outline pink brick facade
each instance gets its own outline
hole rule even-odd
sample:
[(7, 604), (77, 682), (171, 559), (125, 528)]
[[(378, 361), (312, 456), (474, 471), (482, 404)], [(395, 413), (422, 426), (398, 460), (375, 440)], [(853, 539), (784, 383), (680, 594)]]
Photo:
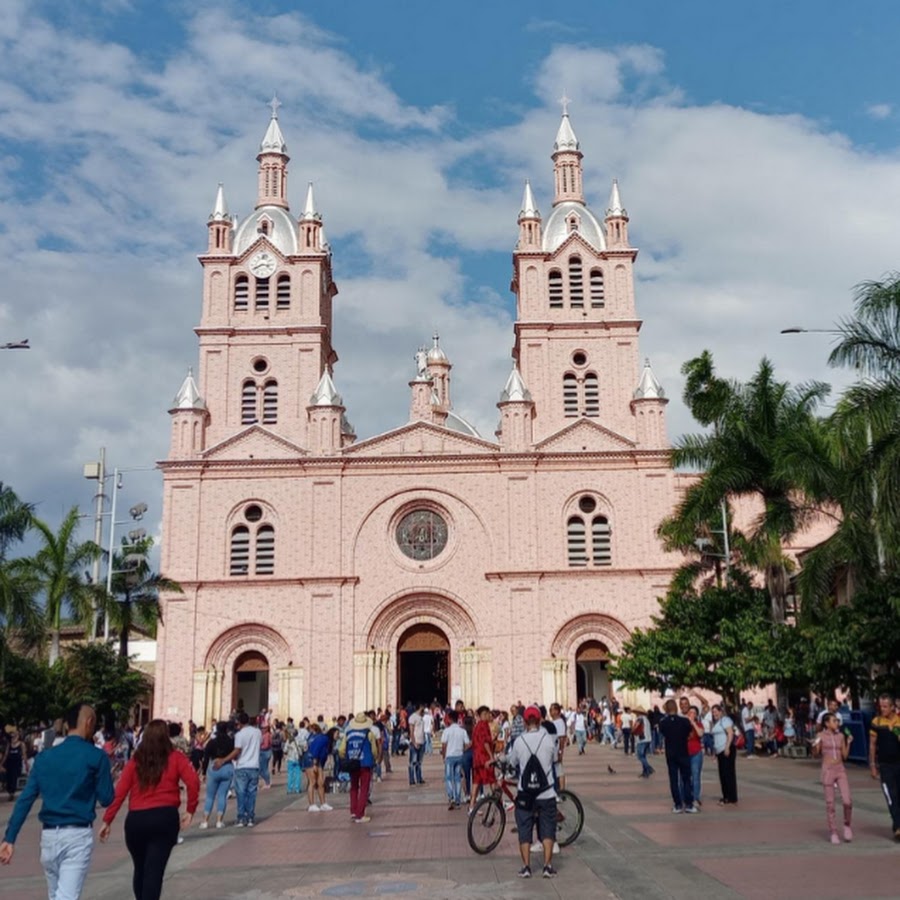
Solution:
[[(229, 713), (239, 695), (237, 664), (250, 658), (268, 669), (268, 702), (281, 716), (345, 712), (402, 701), (401, 659), (410, 627), (428, 625), (425, 641), (440, 633), (449, 645), (444, 698), (502, 706), (516, 699), (573, 702), (584, 686), (577, 678), (580, 657), (616, 652), (633, 627), (647, 624), (680, 559), (662, 552), (654, 528), (676, 503), (681, 478), (668, 467), (664, 396), (640, 358), (628, 221), (615, 187), (604, 219), (592, 216), (581, 193), (581, 153), (565, 115), (554, 152), (555, 196), (551, 215), (542, 219), (527, 188), (519, 223), (512, 287), (519, 303), (512, 354), (517, 367), (499, 403), (501, 427), (496, 440), (477, 437), (448, 409), (450, 363), (435, 344), (411, 384), (411, 420), (391, 432), (356, 442), (333, 384), (332, 260), (310, 190), (299, 221), (286, 215), (286, 150), (275, 116), (260, 150), (260, 201), (248, 220), (233, 224), (219, 192), (205, 255), (198, 384), (189, 377), (172, 409), (172, 449), (165, 463), (162, 571), (182, 584), (185, 594), (167, 597), (159, 647), (156, 713), (200, 722)], [(406, 512), (435, 511), (447, 525), (446, 547), (431, 559), (411, 559), (397, 545), (397, 527)]]

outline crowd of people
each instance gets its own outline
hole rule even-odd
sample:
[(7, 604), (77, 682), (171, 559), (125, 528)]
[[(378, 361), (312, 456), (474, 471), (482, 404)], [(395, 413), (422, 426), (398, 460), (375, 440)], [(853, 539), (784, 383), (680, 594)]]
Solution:
[[(845, 766), (853, 740), (836, 700), (804, 700), (781, 715), (771, 700), (759, 710), (748, 700), (733, 712), (686, 695), (665, 699), (661, 707), (624, 706), (614, 699), (584, 700), (577, 708), (516, 703), (506, 711), (435, 703), (364, 711), (325, 719), (280, 720), (268, 708), (252, 717), (242, 710), (208, 727), (153, 720), (142, 728), (97, 727), (97, 713), (87, 704), (76, 704), (64, 718), (25, 733), (7, 725), (0, 754), (0, 770), (11, 801), (25, 782), (0, 844), (0, 864), (12, 861), (16, 838), (36, 798), (41, 797), (41, 855), (51, 898), (78, 898), (90, 864), (96, 806), (105, 807), (99, 840), (107, 841), (116, 815), (127, 800), (124, 836), (134, 866), (133, 891), (138, 900), (159, 898), (169, 854), (194, 819), (206, 783), (200, 830), (225, 828), (229, 798), (235, 798), (235, 827), (255, 827), (257, 791), (271, 789), (272, 775), (286, 769), (286, 793), (307, 795), (306, 810), (312, 814), (332, 812), (329, 794), (346, 790), (353, 824), (367, 824), (374, 788), (405, 755), (410, 788), (424, 785), (423, 758), (440, 752), (448, 810), (474, 809), (479, 796), (493, 788), (496, 761), (502, 759), (519, 770), (515, 817), (522, 860), (521, 877), (531, 877), (531, 853), (542, 853), (542, 876), (555, 877), (556, 791), (566, 786), (565, 751), (585, 754), (588, 743), (604, 744), (637, 758), (640, 778), (652, 778), (657, 756), (665, 757), (673, 813), (697, 814), (703, 806), (703, 760), (716, 757), (721, 806), (738, 804), (737, 758), (776, 754), (789, 743), (807, 747), (820, 761), (830, 841), (852, 841), (852, 799)], [(890, 812), (894, 838), (900, 842), (900, 713), (893, 697), (882, 695), (868, 731), (871, 776), (879, 780)], [(843, 821), (838, 829), (835, 792), (841, 796)]]

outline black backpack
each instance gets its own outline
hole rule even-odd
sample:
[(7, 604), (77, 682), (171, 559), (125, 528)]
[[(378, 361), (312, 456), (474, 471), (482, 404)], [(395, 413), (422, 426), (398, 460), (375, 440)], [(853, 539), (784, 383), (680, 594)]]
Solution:
[(541, 738), (534, 752), (528, 747), (530, 755), (523, 769), (520, 780), (521, 785), (516, 797), (516, 808), (525, 811), (533, 811), (538, 796), (549, 788), (549, 782), (544, 769), (538, 757), (536, 752), (546, 738), (546, 733), (542, 733)]

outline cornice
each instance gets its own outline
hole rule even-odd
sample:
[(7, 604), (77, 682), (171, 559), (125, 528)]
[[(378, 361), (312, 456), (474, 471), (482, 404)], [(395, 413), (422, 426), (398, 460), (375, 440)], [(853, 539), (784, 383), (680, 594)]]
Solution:
[(254, 326), (195, 326), (194, 331), (199, 337), (208, 336), (221, 336), (227, 338), (244, 335), (257, 336), (263, 334), (267, 335), (282, 334), (287, 336), (305, 333), (315, 334), (328, 332), (326, 326), (315, 324), (307, 324), (303, 325), (276, 325)]
[(627, 577), (632, 579), (659, 576), (669, 577), (679, 569), (674, 565), (670, 567), (649, 567), (633, 569), (600, 568), (582, 567), (553, 570), (517, 570), (486, 572), (484, 578), (489, 581), (522, 580), (540, 581), (545, 580), (568, 580), (582, 578), (586, 575), (597, 578)]
[[(348, 576), (334, 575), (296, 578), (277, 578), (240, 576), (218, 579), (203, 579), (195, 581), (180, 579), (179, 583), (185, 591), (189, 589), (196, 592), (206, 588), (232, 588), (244, 590), (249, 586), (256, 588), (263, 585), (270, 586), (306, 587), (320, 585), (342, 586), (359, 584), (360, 580), (359, 576)], [(167, 596), (167, 601), (187, 600), (191, 599), (186, 594)]]
[(540, 321), (516, 321), (513, 328), (518, 332), (531, 330), (552, 331), (582, 330), (586, 328), (601, 328), (605, 330), (618, 330), (633, 329), (639, 332), (644, 322), (639, 319), (606, 319), (597, 321), (592, 320), (578, 321), (567, 320), (561, 321), (544, 320)]

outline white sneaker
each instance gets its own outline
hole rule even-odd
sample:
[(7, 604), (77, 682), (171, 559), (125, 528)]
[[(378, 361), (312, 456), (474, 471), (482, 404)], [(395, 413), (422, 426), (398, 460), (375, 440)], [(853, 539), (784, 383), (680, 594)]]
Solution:
[(204, 821), (200, 823), (199, 828), (201, 830), (205, 830), (209, 828), (209, 825), (207, 821)]
[(308, 807), (308, 811), (312, 813), (315, 813), (320, 811), (320, 807), (317, 805), (313, 804)]
[(221, 829), (225, 827), (225, 823), (224, 822), (220, 820), (221, 821), (217, 821), (216, 826), (217, 829)]
[(530, 848), (532, 852), (538, 852), (542, 850), (543, 846), (541, 842), (537, 841), (532, 844)]
[(560, 847), (558, 843), (559, 842), (554, 841), (553, 848), (552, 852), (554, 856), (558, 854), (560, 851)]
[(333, 807), (330, 805), (326, 803), (324, 803), (319, 807), (320, 811), (332, 811)]

